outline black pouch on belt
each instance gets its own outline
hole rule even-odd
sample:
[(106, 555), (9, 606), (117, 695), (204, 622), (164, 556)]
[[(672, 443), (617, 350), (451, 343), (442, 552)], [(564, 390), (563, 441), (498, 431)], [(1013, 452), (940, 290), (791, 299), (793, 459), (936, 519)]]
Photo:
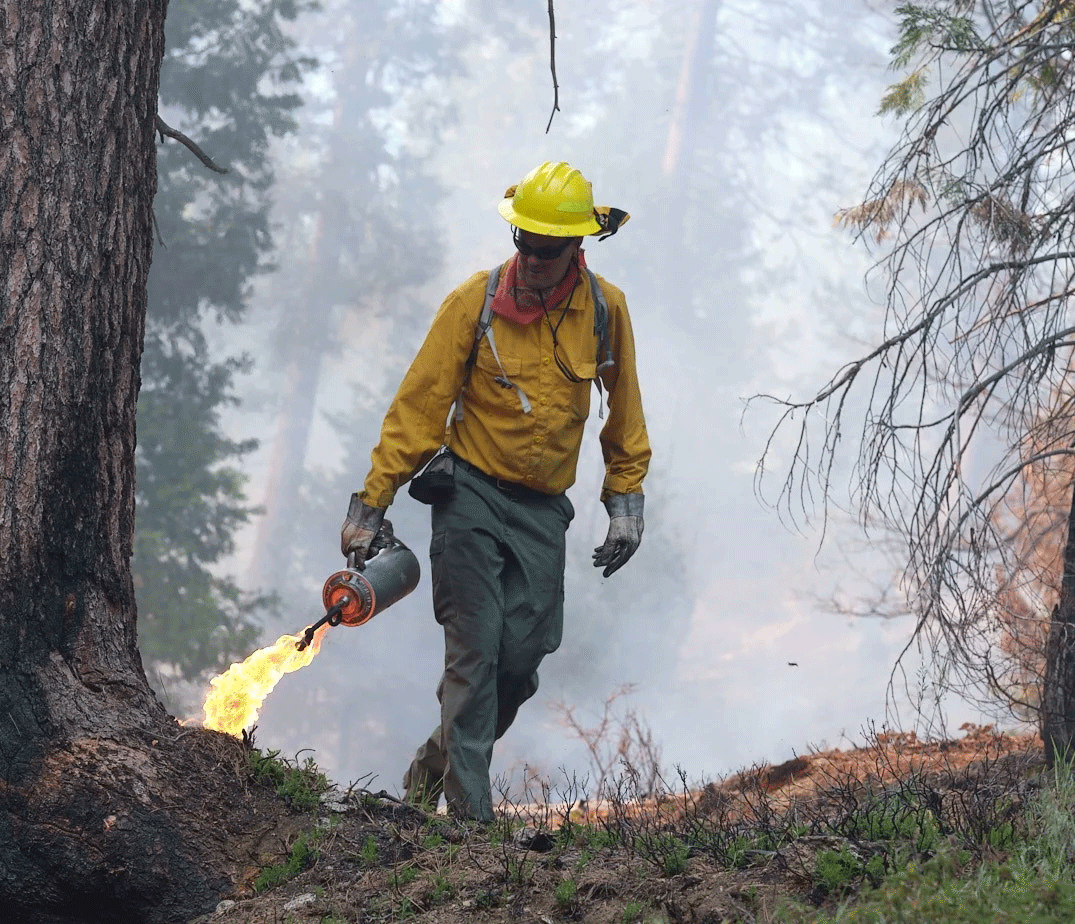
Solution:
[(424, 504), (431, 505), (445, 502), (451, 498), (455, 491), (454, 468), (454, 456), (443, 447), (430, 461), (422, 471), (410, 481), (408, 492), (414, 499)]

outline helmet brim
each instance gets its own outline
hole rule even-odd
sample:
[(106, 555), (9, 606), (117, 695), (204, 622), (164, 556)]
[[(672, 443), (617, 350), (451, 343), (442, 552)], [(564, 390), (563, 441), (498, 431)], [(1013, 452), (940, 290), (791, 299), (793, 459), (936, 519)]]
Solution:
[(505, 197), (498, 205), (499, 214), (511, 224), (532, 233), (556, 237), (576, 237), (602, 233), (602, 227), (592, 213), (569, 216), (565, 213), (565, 219), (569, 218), (574, 219), (553, 223), (542, 221), (520, 214), (514, 207), (513, 197)]

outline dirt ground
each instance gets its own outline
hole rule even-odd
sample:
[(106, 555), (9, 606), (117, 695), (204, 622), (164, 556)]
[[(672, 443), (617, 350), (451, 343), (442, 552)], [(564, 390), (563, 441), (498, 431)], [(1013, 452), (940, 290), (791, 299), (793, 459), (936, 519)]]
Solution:
[[(418, 920), (432, 923), (585, 921), (595, 923), (764, 921), (767, 911), (788, 899), (809, 905), (835, 901), (840, 897), (818, 879), (819, 854), (869, 857), (871, 842), (853, 834), (845, 821), (868, 799), (936, 802), (936, 816), (958, 833), (962, 826), (1001, 823), (996, 804), (1014, 812), (1044, 764), (1038, 735), (1001, 735), (986, 727), (966, 726), (960, 740), (921, 743), (911, 734), (880, 735), (871, 747), (804, 754), (776, 766), (754, 767), (698, 790), (639, 803), (620, 801), (593, 806), (503, 806), (501, 820), (483, 830), (455, 825), (443, 815), (428, 815), (379, 793), (332, 791), (323, 795), (315, 812), (287, 811), (270, 787), (254, 792), (261, 824), (251, 827), (243, 850), (251, 859), (249, 878), (216, 911), (190, 924), (297, 924)], [(796, 830), (793, 841), (776, 835)]]

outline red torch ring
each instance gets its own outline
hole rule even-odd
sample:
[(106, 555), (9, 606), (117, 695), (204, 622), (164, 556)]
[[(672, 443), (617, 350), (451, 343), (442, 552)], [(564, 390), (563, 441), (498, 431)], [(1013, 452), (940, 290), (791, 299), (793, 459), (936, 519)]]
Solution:
[(376, 609), (376, 594), (372, 585), (360, 572), (350, 569), (345, 569), (332, 574), (327, 580), (323, 589), (323, 601), (326, 611), (331, 611), (338, 606), (338, 619), (333, 625), (340, 623), (350, 627), (362, 626), (372, 618)]

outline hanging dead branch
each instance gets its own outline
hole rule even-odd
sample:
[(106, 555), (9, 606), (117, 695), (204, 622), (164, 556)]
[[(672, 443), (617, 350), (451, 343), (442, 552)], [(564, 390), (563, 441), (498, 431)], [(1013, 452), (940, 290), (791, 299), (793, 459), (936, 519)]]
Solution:
[(553, 119), (556, 112), (560, 110), (558, 94), (558, 83), (556, 71), (555, 50), (555, 39), (556, 41), (555, 25), (554, 0), (548, 0), (548, 7), (550, 38), (550, 63), (554, 92), (554, 98), (553, 105), (546, 128), (546, 133), (548, 133)]

